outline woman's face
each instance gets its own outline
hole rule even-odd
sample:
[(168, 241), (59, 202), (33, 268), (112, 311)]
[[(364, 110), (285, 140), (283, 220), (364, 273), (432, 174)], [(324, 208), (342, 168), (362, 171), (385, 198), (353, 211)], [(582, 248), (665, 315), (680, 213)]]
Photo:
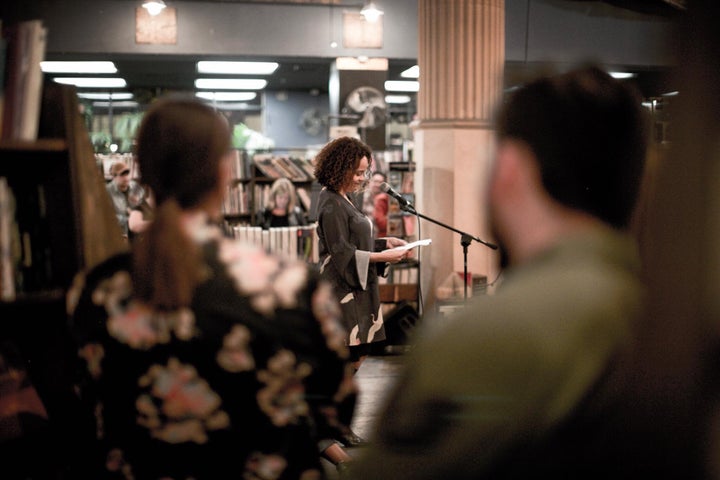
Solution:
[(289, 200), (289, 194), (285, 192), (279, 192), (275, 197), (275, 204), (276, 208), (283, 210), (285, 210), (288, 208)]
[(367, 157), (363, 156), (360, 161), (356, 170), (352, 174), (350, 184), (347, 190), (350, 191), (356, 191), (361, 190), (364, 186), (367, 179), (367, 174), (369, 163)]

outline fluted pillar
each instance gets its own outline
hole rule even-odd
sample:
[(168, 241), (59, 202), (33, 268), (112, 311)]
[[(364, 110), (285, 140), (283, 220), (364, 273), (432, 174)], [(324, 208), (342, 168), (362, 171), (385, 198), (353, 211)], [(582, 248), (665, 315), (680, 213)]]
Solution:
[[(415, 130), (415, 156), (418, 166), (416, 182), (417, 205), (421, 213), (484, 240), (492, 241), (487, 223), (486, 186), (493, 153), (494, 143), (491, 120), (502, 93), (502, 79), (505, 57), (505, 0), (418, 0), (420, 90), (418, 96), (419, 123)], [(460, 235), (423, 219), (420, 236), (433, 238), (433, 245), (422, 252), (421, 281), (427, 307), (434, 305), (436, 288), (452, 271), (463, 271), (464, 261)], [(468, 247), (468, 269), (470, 273), (486, 275), (491, 282), (497, 273), (497, 253), (476, 241)]]

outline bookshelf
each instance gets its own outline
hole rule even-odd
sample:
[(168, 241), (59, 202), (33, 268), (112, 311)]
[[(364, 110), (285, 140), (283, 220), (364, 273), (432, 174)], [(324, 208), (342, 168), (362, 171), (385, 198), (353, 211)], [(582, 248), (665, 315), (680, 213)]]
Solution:
[(77, 271), (90, 267), (125, 248), (100, 171), (97, 167), (92, 146), (80, 114), (74, 87), (52, 83), (43, 87), (37, 140), (0, 140), (0, 172), (15, 199), (16, 208), (11, 218), (6, 211), (0, 213), (17, 233), (16, 249), (2, 249), (11, 255), (1, 257), (13, 283), (13, 291), (0, 299), (0, 338), (18, 351), (31, 381), (44, 405), (48, 416), (47, 426), (43, 431), (45, 441), (2, 459), (29, 469), (33, 463), (48, 462), (55, 470), (67, 470), (75, 457), (72, 449), (84, 451), (93, 435), (72, 388), (76, 355), (68, 327), (65, 304), (67, 292)]
[(223, 212), (226, 221), (231, 227), (239, 225), (254, 226), (256, 219), (256, 214), (265, 206), (272, 183), (278, 178), (284, 177), (290, 179), (295, 185), (299, 203), (306, 212), (310, 212), (310, 187), (314, 180), (311, 162), (302, 155), (290, 154), (275, 152), (253, 152), (241, 150), (236, 150), (233, 166), (233, 179), (226, 196)]
[(16, 208), (15, 217), (19, 239), (20, 257), (1, 260), (15, 264), (16, 295), (40, 295), (45, 291), (68, 287), (75, 273), (81, 268), (91, 266), (124, 247), (104, 185), (104, 181), (97, 168), (88, 135), (80, 117), (74, 88), (50, 83), (43, 91), (38, 140), (0, 140), (0, 177), (4, 177), (15, 199)]
[[(419, 262), (414, 258), (392, 266), (386, 282), (380, 285), (380, 298), (382, 303), (395, 304), (409, 303), (415, 307), (419, 307)], [(387, 161), (387, 180), (391, 187), (405, 197), (410, 203), (415, 204), (414, 189), (414, 174), (416, 166), (413, 161)], [(397, 200), (390, 198), (389, 203), (387, 229), (387, 235), (403, 238), (408, 241), (416, 241), (415, 226), (416, 218), (412, 215), (401, 210)]]

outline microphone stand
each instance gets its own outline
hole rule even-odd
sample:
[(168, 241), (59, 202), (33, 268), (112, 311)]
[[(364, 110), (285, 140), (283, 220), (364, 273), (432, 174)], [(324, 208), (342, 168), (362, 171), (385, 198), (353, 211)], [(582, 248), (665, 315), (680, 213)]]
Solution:
[(468, 269), (467, 265), (468, 249), (473, 240), (486, 246), (494, 250), (498, 248), (498, 246), (492, 243), (483, 240), (425, 215), (416, 211), (413, 205), (409, 203), (400, 204), (400, 209), (418, 217), (422, 218), (461, 235), (461, 245), (463, 249), (464, 271), (463, 270), (464, 294), (464, 301), (467, 302), (468, 294)]

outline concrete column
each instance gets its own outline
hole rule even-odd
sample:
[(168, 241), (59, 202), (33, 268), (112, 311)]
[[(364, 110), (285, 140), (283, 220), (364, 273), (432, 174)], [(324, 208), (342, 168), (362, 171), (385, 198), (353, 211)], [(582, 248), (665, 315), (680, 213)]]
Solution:
[[(418, 212), (487, 241), (492, 241), (487, 224), (487, 184), (494, 148), (491, 121), (502, 92), (502, 78), (505, 56), (505, 0), (418, 0), (420, 90), (418, 96), (419, 123), (415, 130), (415, 157), (418, 167), (416, 188)], [(433, 238), (433, 246), (423, 249), (421, 260), (421, 282), (426, 308), (434, 306), (436, 288), (450, 273), (463, 271), (464, 259), (460, 235), (422, 219), (420, 236)], [(497, 252), (477, 242), (472, 242), (468, 249), (467, 265), (469, 273), (486, 275), (491, 282), (497, 274)]]

